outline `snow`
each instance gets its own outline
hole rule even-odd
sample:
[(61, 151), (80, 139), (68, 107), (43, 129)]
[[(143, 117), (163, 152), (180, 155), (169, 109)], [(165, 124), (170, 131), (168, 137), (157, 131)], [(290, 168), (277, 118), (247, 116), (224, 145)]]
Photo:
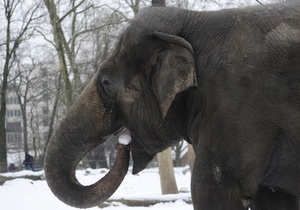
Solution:
[[(149, 207), (130, 207), (114, 201), (110, 206), (102, 208), (104, 210), (132, 209), (133, 210), (183, 210), (192, 210), (193, 208), (191, 204), (187, 204), (183, 201), (190, 197), (190, 172), (184, 173), (185, 168), (176, 168), (175, 171), (176, 182), (179, 190), (186, 192), (175, 195), (161, 195), (159, 176), (157, 168), (146, 169), (137, 175), (133, 175), (129, 172), (120, 186), (111, 199), (120, 199), (120, 198), (141, 200), (154, 199), (162, 202)], [(56, 198), (49, 189), (45, 180), (33, 181), (29, 179), (19, 178), (12, 179), (14, 180), (6, 181), (0, 188), (0, 196), (1, 200), (0, 205), (0, 210), (51, 210), (55, 209), (64, 210), (74, 210), (75, 208), (68, 206)], [(76, 175), (79, 181), (84, 185), (92, 184), (104, 176), (108, 170), (104, 169), (90, 169), (86, 170), (80, 170), (76, 171)], [(43, 176), (43, 172), (22, 171), (20, 172), (0, 174), (2, 176), (9, 176), (18, 177), (26, 175), (32, 175)], [(163, 202), (171, 199), (177, 201), (164, 203)], [(100, 207), (94, 207), (90, 210), (100, 210)]]
[(127, 144), (131, 143), (131, 136), (127, 134), (122, 134), (120, 135), (118, 140), (120, 144), (125, 145), (129, 145)]

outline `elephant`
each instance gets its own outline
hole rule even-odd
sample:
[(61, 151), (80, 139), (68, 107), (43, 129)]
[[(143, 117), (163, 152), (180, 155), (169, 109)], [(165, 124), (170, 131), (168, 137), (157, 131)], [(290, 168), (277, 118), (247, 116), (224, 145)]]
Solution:
[[(134, 162), (132, 173), (136, 174), (143, 170), (156, 154), (182, 139), (192, 144), (196, 155), (191, 181), (191, 191), (194, 210), (241, 210), (250, 208), (254, 210), (281, 209), (292, 210), (299, 209), (300, 181), (300, 3), (296, 1), (215, 11), (195, 11), (170, 7), (151, 7), (141, 10), (122, 33), (111, 55), (99, 65), (98, 70), (82, 93), (55, 130), (48, 145), (45, 158), (45, 174), (48, 184), (52, 191), (60, 200), (75, 207), (84, 208), (95, 206), (109, 198), (118, 187), (127, 172), (130, 153)], [(124, 128), (130, 133), (131, 144), (117, 146), (119, 154), (115, 164), (106, 177), (91, 186), (83, 186), (76, 180), (75, 173), (76, 166), (82, 157), (89, 151), (118, 133)]]

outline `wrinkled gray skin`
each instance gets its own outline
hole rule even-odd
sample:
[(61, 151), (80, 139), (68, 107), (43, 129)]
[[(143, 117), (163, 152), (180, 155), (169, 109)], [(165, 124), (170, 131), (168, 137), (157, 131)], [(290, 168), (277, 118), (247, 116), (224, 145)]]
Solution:
[(141, 11), (124, 32), (113, 54), (100, 67), (93, 79), (57, 129), (49, 144), (45, 162), (46, 177), (50, 187), (59, 198), (68, 204), (79, 207), (96, 206), (102, 195), (79, 185), (74, 177), (74, 170), (81, 157), (91, 149), (105, 141), (105, 137), (124, 127), (130, 131), (133, 139), (131, 149), (134, 163), (133, 174), (143, 170), (154, 155), (183, 138), (192, 143), (196, 154), (196, 159), (192, 176), (192, 196), (195, 210), (233, 210), (246, 209), (250, 206), (252, 210), (283, 209), (295, 210), (299, 208), (298, 198), (300, 191), (300, 3), (284, 3), (280, 4), (211, 12), (196, 12), (173, 8), (148, 8)]

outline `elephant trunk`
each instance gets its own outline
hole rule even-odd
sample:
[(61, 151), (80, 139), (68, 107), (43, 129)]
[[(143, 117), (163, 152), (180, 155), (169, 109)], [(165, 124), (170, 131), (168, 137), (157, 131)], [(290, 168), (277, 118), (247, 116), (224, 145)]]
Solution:
[(114, 165), (107, 175), (97, 182), (89, 186), (84, 186), (79, 183), (75, 175), (76, 166), (84, 155), (89, 151), (105, 141), (104, 137), (112, 133), (111, 119), (112, 111), (105, 108), (96, 85), (97, 81), (97, 76), (95, 76), (79, 97), (53, 134), (50, 140), (46, 151), (45, 162), (45, 174), (48, 185), (54, 194), (62, 201), (69, 205), (81, 208), (93, 207), (106, 200), (111, 196), (121, 183), (128, 170), (129, 158), (129, 146), (119, 145), (117, 147), (118, 153), (116, 161)]

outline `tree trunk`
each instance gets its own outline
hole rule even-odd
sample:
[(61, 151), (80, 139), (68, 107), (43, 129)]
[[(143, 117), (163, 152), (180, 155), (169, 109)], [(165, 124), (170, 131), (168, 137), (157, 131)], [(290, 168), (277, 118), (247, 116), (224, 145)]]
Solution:
[(29, 153), (28, 142), (28, 136), (27, 121), (26, 105), (26, 101), (23, 106), (24, 108), (22, 110), (23, 126), (24, 143), (24, 150), (25, 154), (28, 153)]
[[(32, 131), (32, 140), (33, 144), (34, 156), (34, 161), (35, 163), (38, 155), (38, 153), (36, 145), (36, 132), (40, 132), (38, 130), (34, 128), (33, 124), (33, 120), (34, 120), (33, 114), (32, 114), (30, 119), (30, 123), (29, 124)], [(31, 114), (33, 112), (32, 108), (31, 110)], [(25, 144), (25, 141), (24, 142)]]
[(7, 172), (7, 151), (6, 138), (5, 121), (5, 114), (4, 114), (4, 118), (2, 117), (3, 115), (3, 114), (2, 114), (5, 109), (1, 109), (0, 114), (1, 115), (0, 118), (1, 118), (0, 121), (0, 173)]
[(183, 144), (183, 140), (179, 142), (175, 145), (175, 157), (174, 166), (176, 167), (180, 167), (181, 165), (182, 160), (181, 159), (181, 155)]
[(161, 184), (162, 194), (179, 194), (175, 178), (173, 165), (171, 152), (171, 148), (169, 148), (157, 154), (158, 163), (159, 167), (160, 180)]
[(74, 79), (75, 83), (74, 86), (74, 90), (77, 94), (76, 93), (76, 97), (83, 91), (83, 87), (78, 68), (75, 62), (76, 54), (75, 50), (76, 40), (76, 29), (77, 13), (78, 15), (75, 3), (77, 1), (73, 1), (72, 4), (72, 11), (73, 9), (72, 15), (73, 13), (71, 28), (71, 36), (72, 38), (70, 43), (71, 43), (69, 48), (68, 42), (64, 39), (64, 46), (66, 50), (67, 55), (69, 60), (70, 66), (70, 68), (74, 75)]
[(132, 10), (135, 16), (139, 11), (139, 8), (140, 0), (136, 0), (134, 1), (129, 1), (131, 2), (127, 1), (126, 1)]
[(28, 86), (26, 86), (26, 90), (24, 96), (24, 101), (22, 104), (21, 97), (21, 93), (18, 93), (18, 90), (15, 91), (17, 94), (20, 105), (22, 117), (23, 129), (23, 138), (24, 146), (23, 150), (25, 154), (28, 153), (29, 153), (28, 142), (28, 137), (27, 120), (27, 113), (26, 109), (27, 103), (27, 94)]
[(166, 6), (165, 0), (152, 0), (152, 6), (157, 7)]
[[(7, 87), (9, 71), (9, 65), (11, 57), (10, 48), (11, 37), (10, 36), (11, 10), (7, 9), (6, 20), (7, 18), (6, 39), (6, 49), (5, 62), (3, 72), (3, 77), (1, 89), (1, 97), (0, 118), (0, 172), (6, 172), (7, 170), (7, 151), (6, 132), (5, 126), (6, 106), (6, 101)], [(6, 3), (8, 3), (7, 8), (11, 8), (10, 7), (9, 2)]]
[(54, 129), (54, 125), (55, 117), (57, 113), (57, 111), (59, 100), (59, 95), (61, 88), (61, 75), (59, 75), (58, 82), (58, 86), (56, 92), (55, 99), (51, 116), (50, 121), (48, 133), (47, 137), (47, 141), (46, 141), (44, 149), (42, 154), (41, 157), (38, 162), (43, 164), (44, 163), (44, 159), (46, 151), (48, 145)]
[[(5, 126), (6, 106), (6, 98), (7, 88), (9, 69), (9, 62), (10, 58), (9, 49), (8, 49), (4, 67), (2, 84), (1, 91), (1, 98), (0, 117), (0, 173), (8, 171), (7, 170), (7, 151), (6, 132)], [(7, 32), (8, 34), (9, 32), (9, 28)]]
[(192, 173), (195, 160), (195, 153), (192, 145), (190, 144), (188, 144), (188, 161), (191, 173)]
[(59, 60), (60, 70), (64, 83), (64, 89), (66, 108), (70, 108), (73, 103), (73, 99), (71, 82), (69, 77), (69, 73), (67, 67), (64, 45), (64, 37), (63, 33), (57, 12), (55, 4), (53, 0), (44, 0), (46, 6), (50, 17), (50, 22), (52, 26), (53, 32), (54, 41), (58, 55)]
[[(7, 88), (9, 69), (9, 59), (10, 61), (9, 48), (7, 51), (8, 55), (6, 57), (3, 74), (3, 80), (1, 90), (1, 98), (0, 117), (0, 173), (8, 171), (7, 170), (7, 151), (6, 132), (5, 126), (6, 106), (6, 98)], [(9, 30), (8, 28), (8, 32), (9, 34)]]

